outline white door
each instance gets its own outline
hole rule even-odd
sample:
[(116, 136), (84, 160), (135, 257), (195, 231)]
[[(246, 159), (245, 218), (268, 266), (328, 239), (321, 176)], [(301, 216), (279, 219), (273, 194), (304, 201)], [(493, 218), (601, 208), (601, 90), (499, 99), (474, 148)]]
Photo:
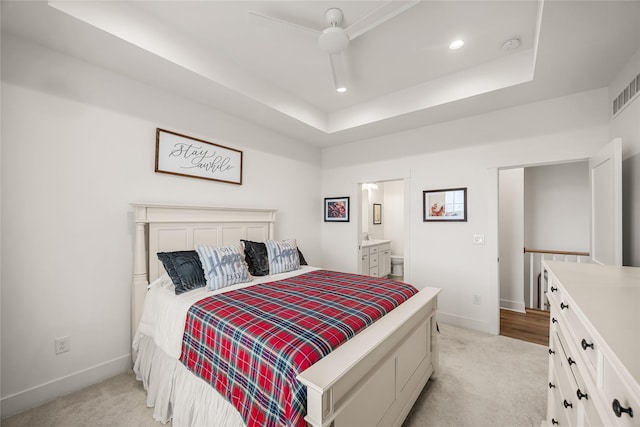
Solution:
[(591, 259), (598, 264), (622, 266), (622, 141), (618, 138), (611, 142), (589, 160), (591, 196)]

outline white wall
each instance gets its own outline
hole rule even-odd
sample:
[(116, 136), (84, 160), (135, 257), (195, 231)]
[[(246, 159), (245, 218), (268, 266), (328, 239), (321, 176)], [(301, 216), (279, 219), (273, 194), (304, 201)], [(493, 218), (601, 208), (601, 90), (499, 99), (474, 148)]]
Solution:
[[(624, 109), (614, 118), (610, 107), (611, 126), (610, 139), (621, 137), (623, 142), (623, 261), (624, 265), (640, 267), (640, 211), (640, 94), (633, 101), (625, 105)], [(629, 82), (633, 76), (637, 76), (640, 71), (640, 51), (639, 49), (616, 77), (609, 87), (609, 94), (610, 106), (612, 101)]]
[[(132, 274), (133, 228), (131, 202), (141, 201), (253, 207), (278, 209), (277, 237), (296, 237), (309, 263), (322, 266), (319, 231), (322, 220), (319, 151), (265, 129), (126, 78), (24, 42), (2, 39), (2, 268), (1, 333), (2, 411), (3, 417), (123, 371), (130, 367), (130, 290)], [(243, 186), (154, 173), (155, 137), (156, 126), (244, 150)], [(54, 338), (69, 335), (72, 351), (54, 356)]]
[(502, 308), (524, 312), (525, 306), (525, 296), (523, 279), (524, 265), (523, 251), (524, 243), (524, 168), (513, 168), (499, 171), (499, 247), (500, 307)]
[[(495, 168), (583, 159), (587, 158), (608, 142), (609, 137), (606, 89), (601, 89), (395, 134), (323, 150), (322, 191), (324, 197), (339, 195), (353, 195), (358, 189), (357, 182), (366, 182), (375, 170), (378, 180), (405, 178), (406, 210), (410, 254), (405, 253), (405, 275), (418, 287), (433, 286), (443, 288), (440, 298), (440, 317), (443, 321), (480, 330), (496, 332), (499, 293), (497, 277), (497, 226), (497, 196), (492, 200), (498, 182)], [(425, 223), (422, 219), (422, 190), (457, 187), (468, 187), (468, 221), (463, 223)], [(323, 224), (321, 236), (327, 268), (357, 272), (357, 229), (351, 224)], [(468, 140), (483, 141), (486, 145), (447, 151), (430, 151), (431, 144), (439, 148), (462, 143)], [(473, 234), (486, 234), (486, 246), (473, 244)], [(362, 151), (377, 159), (363, 162)], [(473, 295), (480, 295), (482, 304), (473, 304)], [(387, 156), (391, 150), (395, 156)]]
[(610, 140), (618, 137), (622, 138), (623, 144), (623, 159), (625, 159), (640, 154), (640, 94), (633, 101), (625, 105), (623, 110), (613, 117), (612, 103), (614, 98), (629, 84), (631, 79), (640, 73), (640, 50), (638, 50), (618, 74), (609, 86), (609, 101), (608, 108), (610, 120)]
[(590, 190), (588, 161), (577, 162), (525, 168), (524, 174), (524, 209), (525, 231), (524, 241), (525, 247), (534, 249), (589, 252), (590, 244)]
[(384, 197), (382, 219), (385, 230), (384, 238), (391, 241), (391, 254), (403, 256), (404, 250), (404, 185), (403, 181), (389, 181), (384, 183)]
[(384, 201), (386, 190), (385, 184), (377, 182), (378, 189), (365, 191), (362, 192), (363, 196), (368, 193), (368, 203), (367, 207), (368, 225), (369, 233), (372, 234), (374, 239), (381, 239), (386, 238), (386, 223), (383, 218), (382, 224), (373, 224), (373, 204), (379, 204), (384, 205)]

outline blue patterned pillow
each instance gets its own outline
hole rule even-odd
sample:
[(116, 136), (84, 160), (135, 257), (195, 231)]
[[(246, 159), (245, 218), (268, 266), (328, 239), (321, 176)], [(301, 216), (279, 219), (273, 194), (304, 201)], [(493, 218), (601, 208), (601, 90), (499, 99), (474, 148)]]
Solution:
[(187, 251), (163, 252), (157, 253), (158, 259), (160, 260), (175, 286), (175, 294), (178, 295), (184, 292), (201, 287), (205, 287), (206, 283), (201, 262), (197, 253), (195, 250)]
[(296, 270), (300, 267), (300, 261), (296, 242), (293, 238), (289, 240), (279, 241), (268, 240), (264, 242), (266, 247), (269, 260), (269, 270), (270, 274), (276, 274)]
[(249, 273), (241, 245), (234, 245), (236, 246), (224, 247), (198, 246), (196, 249), (202, 263), (207, 285), (207, 289), (214, 290), (238, 283), (242, 283), (251, 281), (253, 277)]

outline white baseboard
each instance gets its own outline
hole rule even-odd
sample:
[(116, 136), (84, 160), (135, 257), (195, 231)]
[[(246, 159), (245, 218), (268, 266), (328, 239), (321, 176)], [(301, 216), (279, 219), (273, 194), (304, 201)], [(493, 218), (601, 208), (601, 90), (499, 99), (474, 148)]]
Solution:
[(490, 333), (489, 323), (485, 321), (474, 319), (452, 314), (442, 312), (438, 310), (437, 315), (437, 320), (443, 323), (468, 329), (479, 331), (479, 332)]
[(40, 405), (95, 384), (112, 377), (128, 371), (132, 367), (131, 353), (112, 360), (68, 375), (35, 387), (2, 398), (0, 403), (1, 407), (0, 412), (4, 418), (17, 414), (26, 410)]
[(514, 311), (522, 313), (526, 312), (525, 308), (525, 304), (524, 302), (520, 302), (507, 300), (502, 300), (501, 298), (500, 303), (500, 308)]

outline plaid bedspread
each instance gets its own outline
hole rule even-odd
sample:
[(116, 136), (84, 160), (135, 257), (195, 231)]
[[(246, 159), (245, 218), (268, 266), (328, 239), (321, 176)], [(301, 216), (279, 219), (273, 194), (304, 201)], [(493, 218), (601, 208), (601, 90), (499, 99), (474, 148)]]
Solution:
[(238, 409), (248, 426), (303, 426), (306, 412), (306, 389), (295, 377), (304, 370), (417, 292), (413, 286), (385, 279), (321, 270), (317, 270), (283, 280), (261, 284), (208, 297), (194, 304), (188, 312), (184, 334), (181, 361), (190, 370), (209, 383)]

